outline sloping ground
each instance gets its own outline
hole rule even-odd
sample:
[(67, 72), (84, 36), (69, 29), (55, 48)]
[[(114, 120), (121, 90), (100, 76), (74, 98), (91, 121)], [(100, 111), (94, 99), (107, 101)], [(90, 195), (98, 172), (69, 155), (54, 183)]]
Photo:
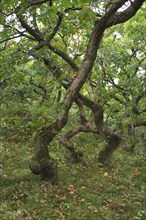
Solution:
[(146, 162), (144, 156), (136, 155), (130, 155), (123, 152), (116, 152), (111, 159), (111, 163), (107, 166), (103, 166), (97, 162), (97, 154), (98, 150), (89, 145), (85, 147), (85, 151), (84, 162), (81, 164), (68, 164), (67, 159), (63, 155), (59, 148), (58, 153), (52, 151), (52, 156), (58, 160), (59, 170), (59, 178), (60, 180), (57, 186), (52, 186), (45, 182), (41, 182), (37, 177), (30, 173), (28, 166), (28, 161), (31, 155), (31, 151), (26, 143), (17, 144), (14, 142), (9, 143), (3, 141), (0, 150), (1, 158), (0, 185), (1, 189), (0, 192), (1, 196), (0, 215), (0, 220), (21, 220), (25, 219), (32, 220), (146, 220)]

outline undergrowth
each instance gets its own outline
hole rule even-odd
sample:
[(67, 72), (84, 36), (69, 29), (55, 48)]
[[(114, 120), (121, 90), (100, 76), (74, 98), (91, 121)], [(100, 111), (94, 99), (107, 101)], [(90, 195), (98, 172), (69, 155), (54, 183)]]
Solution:
[(144, 156), (136, 154), (131, 155), (122, 151), (115, 152), (108, 164), (104, 166), (98, 163), (97, 159), (98, 155), (98, 148), (91, 146), (90, 143), (86, 143), (84, 147), (84, 158), (82, 164), (73, 164), (69, 163), (60, 145), (55, 152), (54, 148), (52, 146), (52, 156), (58, 161), (59, 175), (59, 181), (58, 185), (54, 186), (46, 182), (41, 182), (38, 177), (34, 175), (29, 171), (28, 166), (29, 159), (32, 153), (28, 143), (23, 142), (19, 144), (11, 141), (2, 141), (0, 149), (1, 159), (0, 164), (1, 168), (0, 175), (1, 180), (0, 183), (1, 190), (0, 191), (1, 196), (0, 217), (1, 220), (21, 220), (26, 219), (31, 220), (124, 220), (146, 220), (146, 162)]

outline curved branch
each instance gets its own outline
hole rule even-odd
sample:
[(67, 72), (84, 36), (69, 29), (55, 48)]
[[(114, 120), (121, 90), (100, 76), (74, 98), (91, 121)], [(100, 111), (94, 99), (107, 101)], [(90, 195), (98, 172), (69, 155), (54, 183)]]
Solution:
[(114, 25), (126, 22), (127, 21), (133, 17), (140, 8), (144, 2), (146, 0), (136, 0), (133, 2), (131, 2), (131, 4), (127, 9), (122, 12), (119, 12), (115, 13), (112, 17), (111, 16), (109, 20), (107, 20), (106, 24), (106, 28), (108, 28)]
[(33, 2), (32, 0), (32, 3), (26, 8), (30, 8), (29, 7), (43, 4), (47, 2), (49, 2), (49, 5), (52, 6), (52, 0), (43, 0), (41, 1)]
[(126, 106), (126, 102), (120, 98), (115, 94), (112, 94), (109, 96), (119, 103)]
[(67, 148), (71, 153), (71, 158), (72, 162), (76, 163), (77, 161), (78, 163), (83, 155), (80, 151), (77, 151), (74, 147), (73, 143), (71, 143), (70, 139), (77, 134), (81, 132), (91, 132), (95, 133), (95, 130), (90, 127), (90, 123), (85, 123), (87, 124), (77, 126), (72, 129), (68, 131), (60, 138), (59, 142)]
[(4, 39), (0, 41), (0, 44), (14, 39), (21, 37), (21, 35), (15, 35), (15, 36)]
[(50, 43), (50, 42), (54, 37), (58, 31), (62, 21), (63, 15), (63, 14), (58, 12), (57, 14), (58, 16), (58, 20), (56, 26), (55, 26), (53, 31), (49, 36), (46, 41), (48, 42), (46, 43)]
[[(46, 45), (48, 46), (48, 48), (56, 54), (58, 55), (70, 65), (75, 72), (78, 72), (79, 68), (73, 60), (63, 51), (58, 49), (52, 45), (47, 43), (46, 41), (39, 43), (38, 45), (33, 47), (29, 52), (29, 54), (34, 54), (31, 56), (35, 57), (36, 55), (35, 56), (34, 52), (42, 48)], [(46, 64), (48, 62), (46, 58), (46, 62), (44, 59), (44, 63)], [(50, 61), (49, 62), (50, 64)]]
[(58, 55), (66, 61), (74, 70), (74, 71), (78, 72), (79, 68), (78, 67), (75, 63), (64, 51), (60, 50), (53, 46), (49, 44), (48, 45), (49, 49), (54, 52), (54, 53)]
[(105, 25), (110, 18), (116, 13), (118, 9), (122, 7), (125, 3), (126, 2), (128, 1), (126, 0), (119, 0), (115, 2), (106, 12), (100, 19), (99, 21), (100, 25), (104, 26), (106, 29)]
[(16, 13), (18, 20), (19, 18), (19, 21), (24, 29), (30, 34), (39, 42), (45, 41), (44, 40), (44, 39), (41, 33), (40, 32), (40, 31), (33, 29), (30, 25), (29, 26), (23, 18), (21, 14), (20, 16), (18, 12), (17, 15)]
[(39, 42), (45, 41), (44, 40), (43, 36), (39, 30), (34, 29), (27, 23), (23, 17), (23, 15), (21, 11), (22, 10), (22, 6), (20, 5), (15, 9), (15, 13), (19, 21), (24, 29), (31, 35)]
[(145, 97), (146, 93), (146, 89), (138, 95), (135, 100), (135, 104), (138, 105), (138, 104), (143, 97)]
[(69, 7), (71, 8), (67, 8), (63, 11), (66, 13), (68, 13), (72, 11), (78, 11), (82, 10), (82, 7)]
[(4, 45), (2, 49), (0, 49), (0, 52), (4, 51), (6, 49), (6, 45), (7, 45), (5, 41), (4, 44)]

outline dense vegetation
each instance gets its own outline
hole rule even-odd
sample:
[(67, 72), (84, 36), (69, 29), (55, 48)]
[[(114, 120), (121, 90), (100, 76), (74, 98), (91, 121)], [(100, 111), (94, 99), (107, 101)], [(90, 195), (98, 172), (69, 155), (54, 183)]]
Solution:
[(112, 219), (126, 219), (133, 220), (146, 218), (146, 200), (145, 196), (146, 184), (146, 88), (146, 32), (145, 12), (146, 6), (143, 0), (90, 1), (85, 0), (55, 1), (48, 0), (6, 1), (1, 0), (0, 5), (0, 32), (1, 116), (1, 148), (0, 173), (2, 192), (1, 219)]

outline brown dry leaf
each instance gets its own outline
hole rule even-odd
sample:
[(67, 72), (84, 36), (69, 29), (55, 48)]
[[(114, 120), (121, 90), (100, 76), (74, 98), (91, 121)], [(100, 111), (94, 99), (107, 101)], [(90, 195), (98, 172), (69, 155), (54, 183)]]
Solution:
[(139, 220), (139, 217), (135, 216), (130, 219), (132, 220)]
[(92, 205), (89, 205), (88, 208), (89, 209), (93, 211), (94, 210), (96, 210), (96, 207)]
[(74, 186), (70, 184), (67, 188), (69, 190), (69, 194), (73, 195), (74, 194), (78, 191), (74, 188)]
[(3, 174), (1, 175), (4, 180), (9, 180), (10, 179), (8, 175), (7, 174)]
[(109, 205), (113, 202), (112, 201), (111, 199), (106, 199), (108, 200), (105, 200), (101, 203), (106, 207), (111, 206)]
[(93, 209), (91, 212), (92, 214), (93, 212), (93, 214), (98, 212), (98, 210), (97, 209)]
[(141, 175), (142, 174), (138, 171), (135, 171), (134, 176), (137, 177)]
[(104, 177), (108, 176), (108, 175), (107, 171), (106, 174), (105, 172), (103, 176), (106, 176)]
[(56, 197), (58, 202), (61, 202), (66, 200), (67, 198), (68, 197), (64, 196), (55, 195), (55, 197)]
[(36, 214), (39, 214), (41, 210), (40, 208), (36, 208), (35, 210)]
[(85, 189), (87, 187), (83, 186), (82, 185), (81, 189)]
[(75, 190), (74, 186), (70, 184), (67, 188), (67, 189), (71, 191), (75, 191)]
[(59, 198), (59, 195), (55, 194), (55, 197), (58, 198)]
[(45, 204), (46, 202), (46, 200), (45, 199), (41, 199), (40, 202), (41, 204)]
[(21, 200), (16, 200), (16, 204), (18, 205), (22, 203)]

